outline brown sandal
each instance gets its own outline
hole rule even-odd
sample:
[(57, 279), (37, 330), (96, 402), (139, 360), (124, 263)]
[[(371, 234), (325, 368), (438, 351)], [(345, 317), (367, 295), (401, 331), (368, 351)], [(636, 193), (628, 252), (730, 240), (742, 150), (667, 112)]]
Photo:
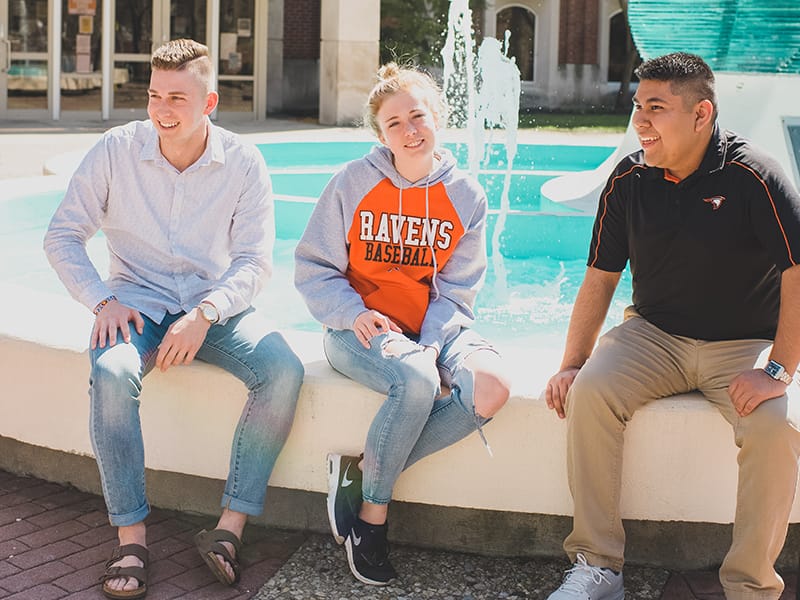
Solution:
[[(103, 584), (102, 589), (103, 593), (107, 598), (129, 600), (143, 598), (147, 592), (147, 570), (149, 559), (148, 549), (138, 544), (128, 544), (117, 547), (112, 553), (111, 557), (105, 564), (106, 569), (100, 580)], [(132, 590), (115, 590), (108, 587), (106, 583), (110, 580), (124, 577), (135, 578), (140, 586)], [(126, 556), (134, 556), (144, 563), (142, 567), (136, 566), (111, 566)]]
[[(215, 529), (211, 531), (203, 530), (194, 536), (194, 542), (201, 556), (211, 571), (220, 583), (230, 586), (238, 582), (240, 577), (240, 567), (238, 558), (242, 544), (241, 540), (232, 532), (222, 529)], [(217, 555), (222, 556), (227, 563), (231, 565), (234, 575), (233, 580), (229, 577), (224, 564)], [(236, 556), (232, 556), (222, 542), (227, 542), (233, 545)]]

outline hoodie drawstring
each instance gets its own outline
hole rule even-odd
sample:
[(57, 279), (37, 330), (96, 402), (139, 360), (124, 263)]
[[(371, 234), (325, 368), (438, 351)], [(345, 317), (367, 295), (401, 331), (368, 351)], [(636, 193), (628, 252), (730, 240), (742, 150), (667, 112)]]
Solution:
[[(431, 251), (433, 262), (433, 271), (431, 281), (431, 285), (434, 291), (434, 300), (438, 299), (440, 294), (436, 282), (436, 278), (438, 270), (437, 258), (433, 246), (432, 235), (428, 239), (428, 246)], [(426, 179), (425, 196), (426, 223), (430, 224), (429, 209), (429, 190), (430, 172)]]
[[(431, 279), (431, 286), (434, 292), (433, 300), (439, 299), (440, 293), (436, 281), (438, 270), (438, 265), (434, 245), (433, 236), (428, 236), (427, 245), (431, 253), (433, 264), (433, 271)], [(400, 256), (403, 256), (404, 247), (402, 231), (403, 215), (403, 194), (404, 188), (401, 181), (398, 184), (399, 193), (398, 200), (398, 217), (397, 221), (400, 228), (399, 244), (400, 248)], [(432, 171), (426, 176), (425, 191), (425, 223), (430, 224), (429, 184)]]

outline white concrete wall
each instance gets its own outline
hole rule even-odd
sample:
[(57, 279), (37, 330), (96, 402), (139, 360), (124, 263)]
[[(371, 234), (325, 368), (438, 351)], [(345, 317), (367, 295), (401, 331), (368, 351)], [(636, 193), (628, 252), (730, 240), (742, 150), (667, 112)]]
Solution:
[[(507, 353), (516, 374), (511, 401), (485, 429), (495, 457), (490, 458), (476, 435), (421, 462), (402, 475), (396, 489), (395, 499), (439, 505), (569, 516), (572, 508), (565, 472), (565, 426), (537, 395), (560, 358), (560, 349)], [(4, 388), (0, 403), (0, 435), (29, 443), (76, 454), (92, 454), (88, 434), (88, 359), (85, 341), (92, 321), (86, 309), (65, 297), (5, 285), (0, 287), (5, 309), (0, 312), (0, 378)], [(733, 519), (736, 482), (736, 455), (731, 430), (716, 410), (694, 395), (660, 401), (636, 414), (628, 429), (623, 480), (622, 515), (627, 518), (661, 521), (729, 522)], [(201, 363), (147, 376), (142, 397), (142, 419), (149, 468), (224, 479), (227, 473), (230, 439), (245, 399), (245, 386), (222, 370)], [(380, 404), (382, 397), (333, 372), (323, 359), (319, 335), (287, 333), (287, 338), (306, 363), (307, 374), (292, 432), (271, 479), (273, 486), (320, 492), (326, 491), (325, 456), (328, 451), (360, 453), (369, 423)], [(800, 520), (800, 508), (796, 504), (792, 520)]]
[(732, 130), (748, 138), (773, 156), (794, 183), (797, 189), (800, 189), (800, 179), (792, 162), (782, 120), (787, 117), (800, 118), (800, 75), (739, 74), (735, 73), (716, 73), (716, 87), (719, 100), (719, 121), (722, 126)]

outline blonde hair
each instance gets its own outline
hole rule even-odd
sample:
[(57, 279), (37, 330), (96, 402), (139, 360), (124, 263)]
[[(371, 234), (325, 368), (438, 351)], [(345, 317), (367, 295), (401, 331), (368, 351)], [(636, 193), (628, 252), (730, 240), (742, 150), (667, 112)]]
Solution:
[(377, 114), (384, 101), (390, 96), (400, 91), (406, 91), (411, 88), (417, 88), (422, 92), (423, 101), (427, 104), (440, 126), (444, 126), (446, 122), (448, 111), (441, 89), (430, 75), (413, 67), (400, 67), (396, 62), (390, 62), (378, 68), (377, 77), (377, 82), (370, 92), (364, 110), (363, 123), (372, 129), (378, 137), (382, 133), (377, 118)]
[(214, 73), (207, 46), (190, 39), (177, 39), (168, 42), (156, 49), (151, 58), (151, 69), (155, 70), (174, 71), (188, 70), (204, 85), (206, 93), (214, 89)]

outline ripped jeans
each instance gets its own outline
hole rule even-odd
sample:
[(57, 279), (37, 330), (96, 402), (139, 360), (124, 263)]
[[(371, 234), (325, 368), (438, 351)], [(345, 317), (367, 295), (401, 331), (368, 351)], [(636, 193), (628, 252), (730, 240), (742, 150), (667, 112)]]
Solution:
[[(464, 366), (465, 359), (474, 352), (480, 350), (496, 351), (489, 343), (472, 330), (464, 329), (452, 340), (442, 348), (438, 359), (434, 362), (432, 353), (426, 352), (411, 339), (402, 334), (391, 332), (374, 337), (368, 350), (359, 342), (352, 330), (337, 330), (326, 328), (323, 340), (326, 357), (334, 369), (377, 392), (387, 394), (369, 429), (365, 446), (363, 468), (363, 500), (375, 504), (389, 504), (393, 487), (401, 472), (422, 458), (449, 446), (478, 429), (489, 420), (478, 416), (474, 407), (474, 374)], [(439, 398), (442, 383), (450, 388), (450, 394)]]

